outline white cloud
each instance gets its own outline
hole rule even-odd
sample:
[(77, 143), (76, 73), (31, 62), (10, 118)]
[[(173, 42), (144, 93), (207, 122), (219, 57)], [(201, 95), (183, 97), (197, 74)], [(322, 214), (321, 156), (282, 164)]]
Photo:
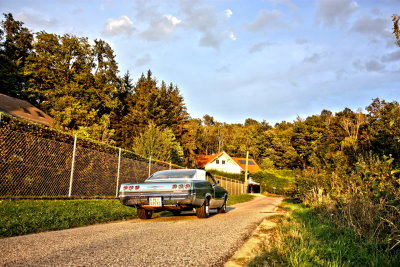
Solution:
[(142, 33), (142, 35), (145, 39), (153, 41), (157, 41), (163, 39), (171, 34), (179, 24), (181, 24), (182, 20), (181, 20), (176, 17), (172, 15), (167, 14), (165, 15), (159, 16), (155, 18), (151, 22), (147, 30)]
[(297, 38), (295, 41), (295, 43), (300, 45), (307, 44), (309, 41), (307, 39), (301, 38)]
[(276, 10), (265, 10), (265, 9), (260, 11), (256, 19), (246, 27), (249, 31), (256, 32), (266, 30), (285, 28), (288, 28), (289, 24), (283, 19), (282, 14), (280, 11)]
[(292, 1), (288, 0), (267, 0), (267, 1), (276, 6), (279, 5), (285, 5), (289, 7), (290, 9), (294, 10), (298, 10), (298, 8), (295, 4), (294, 5)]
[(367, 71), (376, 72), (380, 72), (378, 71), (384, 70), (385, 66), (377, 61), (375, 60), (371, 60), (365, 63), (365, 67)]
[(228, 19), (229, 18), (233, 15), (233, 11), (231, 9), (227, 9), (226, 11), (225, 9), (225, 15)]
[(316, 63), (321, 59), (321, 55), (317, 53), (313, 53), (313, 54), (304, 58), (303, 62), (306, 63)]
[(183, 21), (182, 26), (189, 30), (197, 30), (200, 34), (199, 45), (202, 46), (218, 49), (225, 40), (236, 40), (236, 34), (231, 30), (229, 30), (228, 22), (225, 18), (229, 18), (233, 15), (233, 11), (229, 9), (225, 10), (223, 16), (221, 13), (217, 13), (212, 7), (206, 6), (201, 1), (180, 1), (180, 8), (183, 15)]
[(15, 17), (16, 20), (22, 21), (27, 24), (35, 27), (42, 28), (47, 28), (55, 26), (58, 22), (56, 19), (51, 19), (46, 17), (45, 15), (31, 9), (18, 13)]
[(129, 35), (133, 34), (136, 30), (132, 22), (128, 17), (124, 15), (116, 19), (112, 19), (112, 18), (108, 19), (106, 24), (104, 28), (104, 34), (109, 35), (107, 36), (125, 35)]
[(152, 58), (150, 54), (147, 53), (137, 59), (136, 61), (136, 65), (141, 66), (146, 65), (151, 62)]
[(249, 50), (249, 53), (254, 53), (263, 51), (266, 47), (270, 46), (275, 45), (275, 43), (267, 41), (266, 42), (262, 42), (254, 44)]
[(400, 50), (398, 51), (392, 52), (387, 54), (382, 57), (382, 62), (389, 62), (396, 61), (400, 61)]
[(388, 19), (378, 18), (372, 18), (367, 16), (363, 16), (363, 17), (358, 18), (353, 25), (351, 29), (351, 31), (360, 33), (369, 36), (373, 38), (380, 37), (384, 39), (389, 39), (392, 37)]
[(238, 39), (237, 38), (234, 32), (230, 31), (232, 32), (229, 32), (229, 38), (234, 41)]
[(330, 26), (336, 24), (341, 24), (346, 22), (347, 20), (359, 6), (356, 1), (348, 0), (318, 0), (317, 3), (316, 20), (318, 24), (324, 24)]

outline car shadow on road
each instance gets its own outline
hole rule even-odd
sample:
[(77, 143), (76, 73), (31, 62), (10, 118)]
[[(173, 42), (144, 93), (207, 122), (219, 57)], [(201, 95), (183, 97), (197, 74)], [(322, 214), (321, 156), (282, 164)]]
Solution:
[[(153, 215), (153, 219), (160, 218), (171, 218), (188, 217), (196, 217), (196, 213), (193, 211), (184, 211), (179, 215), (173, 215), (172, 212), (171, 212), (163, 211), (165, 212), (155, 213), (157, 214)], [(218, 214), (217, 209), (210, 209), (210, 217), (212, 217)], [(226, 213), (228, 213), (236, 208), (234, 207), (227, 207)]]

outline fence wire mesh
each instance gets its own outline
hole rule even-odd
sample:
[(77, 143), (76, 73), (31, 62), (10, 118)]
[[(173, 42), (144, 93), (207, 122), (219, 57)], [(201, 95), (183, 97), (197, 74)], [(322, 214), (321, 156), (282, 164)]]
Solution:
[[(123, 156), (119, 153), (107, 153), (79, 146), (78, 139), (74, 157), (74, 145), (14, 131), (4, 128), (0, 128), (0, 197), (64, 197), (68, 196), (81, 197), (93, 197), (116, 196), (120, 183), (141, 183), (153, 172), (174, 168), (171, 164), (155, 161), (142, 161)], [(241, 194), (243, 190), (243, 184), (234, 180), (222, 177), (217, 177), (223, 187), (232, 195)]]

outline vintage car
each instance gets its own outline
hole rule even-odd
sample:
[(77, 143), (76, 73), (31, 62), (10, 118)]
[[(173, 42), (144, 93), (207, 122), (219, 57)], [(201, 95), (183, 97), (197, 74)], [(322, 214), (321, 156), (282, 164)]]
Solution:
[(129, 206), (136, 207), (138, 217), (142, 219), (150, 219), (154, 211), (161, 211), (166, 210), (170, 211), (175, 215), (179, 215), (182, 211), (195, 210), (197, 217), (202, 218), (208, 218), (210, 213), (209, 209), (217, 209), (218, 213), (225, 213), (228, 196), (228, 192), (218, 184), (212, 175), (204, 170), (192, 169), (178, 169), (176, 170), (170, 170), (160, 171), (153, 174), (143, 183), (136, 184), (126, 183), (121, 185), (119, 197), (122, 204)]

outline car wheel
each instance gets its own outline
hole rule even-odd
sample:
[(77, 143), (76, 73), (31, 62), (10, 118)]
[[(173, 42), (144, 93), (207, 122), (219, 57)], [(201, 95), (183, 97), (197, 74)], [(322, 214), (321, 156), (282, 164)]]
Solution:
[(151, 211), (141, 208), (137, 208), (137, 216), (141, 219), (150, 219), (152, 217), (153, 211)]
[(197, 208), (196, 209), (196, 214), (198, 218), (208, 218), (209, 216), (209, 201), (210, 200), (206, 199), (201, 207)]
[(223, 205), (222, 206), (222, 207), (217, 209), (218, 213), (226, 213), (227, 206), (227, 202), (225, 198)]
[(179, 216), (181, 214), (181, 210), (175, 210), (173, 211), (172, 212), (174, 216)]

